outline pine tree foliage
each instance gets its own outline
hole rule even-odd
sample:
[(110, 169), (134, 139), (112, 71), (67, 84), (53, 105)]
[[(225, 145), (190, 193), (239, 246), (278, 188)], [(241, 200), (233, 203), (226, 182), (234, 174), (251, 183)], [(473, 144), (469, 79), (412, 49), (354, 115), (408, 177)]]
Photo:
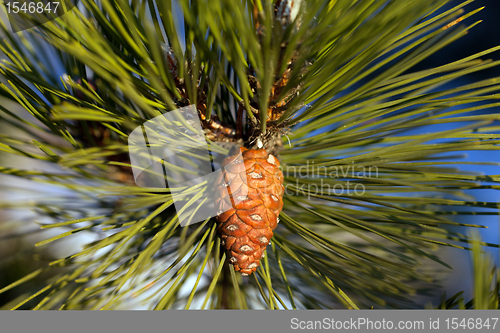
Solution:
[[(462, 8), (474, 1), (470, 0), (443, 12), (444, 0), (333, 0), (295, 1), (291, 12), (279, 10), (290, 1), (278, 0), (175, 0), (81, 0), (79, 7), (54, 20), (18, 34), (9, 33), (4, 23), (0, 49), (8, 59), (0, 65), (0, 94), (26, 109), (30, 116), (24, 118), (0, 104), (0, 119), (32, 139), (0, 134), (0, 150), (32, 160), (25, 168), (0, 167), (1, 173), (43, 184), (71, 190), (72, 196), (50, 196), (30, 202), (3, 201), (2, 206), (35, 210), (53, 221), (40, 228), (61, 230), (59, 235), (37, 243), (41, 247), (54, 247), (61, 238), (92, 232), (96, 240), (1, 289), (7, 291), (56, 268), (58, 273), (40, 290), (19, 300), (12, 308), (57, 309), (117, 309), (144, 305), (154, 309), (185, 308), (401, 308), (417, 306), (411, 299), (423, 291), (422, 283), (431, 283), (433, 275), (418, 268), (421, 263), (430, 260), (447, 267), (435, 251), (443, 246), (470, 249), (471, 238), (451, 226), (474, 228), (482, 226), (455, 222), (454, 216), (498, 215), (498, 202), (478, 202), (463, 190), (499, 189), (500, 175), (480, 175), (460, 170), (463, 164), (498, 165), (490, 162), (457, 161), (463, 151), (499, 151), (499, 115), (487, 110), (499, 106), (500, 77), (448, 88), (447, 83), (468, 74), (497, 66), (499, 61), (483, 60), (499, 46), (435, 68), (413, 72), (410, 68), (467, 33), (477, 23), (473, 17), (481, 8), (466, 13)], [(181, 229), (174, 206), (171, 189), (139, 188), (132, 182), (127, 140), (131, 130), (164, 112), (195, 104), (210, 141), (231, 141), (252, 149), (260, 143), (277, 155), (283, 168), (286, 191), (279, 225), (259, 269), (249, 277), (240, 276), (227, 262), (213, 218)], [(52, 165), (56, 171), (37, 171), (35, 163)], [(355, 184), (365, 190), (359, 195), (353, 192)], [(208, 189), (196, 188), (198, 193), (201, 198)], [(36, 15), (24, 18), (37, 24)]]

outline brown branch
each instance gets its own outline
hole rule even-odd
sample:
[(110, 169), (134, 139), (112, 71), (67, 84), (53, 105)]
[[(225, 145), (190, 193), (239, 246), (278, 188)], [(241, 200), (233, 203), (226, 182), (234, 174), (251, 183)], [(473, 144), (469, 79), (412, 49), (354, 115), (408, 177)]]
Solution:
[(240, 104), (238, 108), (237, 114), (236, 131), (236, 139), (238, 140), (242, 138), (243, 130), (243, 121), (244, 109), (243, 105)]

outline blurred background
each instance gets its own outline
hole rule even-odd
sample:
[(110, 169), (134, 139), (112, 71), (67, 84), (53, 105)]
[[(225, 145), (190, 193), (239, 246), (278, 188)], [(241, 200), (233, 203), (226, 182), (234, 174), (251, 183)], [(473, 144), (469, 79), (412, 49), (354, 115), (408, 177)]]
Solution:
[[(93, 239), (91, 233), (54, 243), (50, 251), (40, 252), (33, 246), (36, 242), (59, 233), (58, 230), (40, 232), (39, 228), (35, 222), (43, 223), (34, 211), (21, 207), (4, 209), (0, 205), (0, 289), (59, 257), (74, 252), (83, 244)], [(476, 0), (466, 6), (464, 11), (469, 12), (482, 6), (486, 8), (466, 21), (466, 25), (481, 19), (483, 21), (473, 29), (467, 35), (436, 53), (412, 69), (414, 71), (439, 66), (471, 55), (495, 46), (500, 45), (500, 0)], [(442, 292), (417, 300), (422, 306), (439, 303), (442, 297), (449, 297), (463, 289), (466, 302), (472, 297), (472, 277), (469, 252), (452, 248), (443, 248), (440, 254), (443, 260), (451, 265), (454, 269), (443, 274)], [(34, 190), (31, 183), (19, 182), (18, 178), (0, 175), (0, 198), (19, 199), (28, 204)], [(499, 216), (478, 216), (470, 215), (461, 217), (456, 221), (487, 226), (488, 227), (479, 231), (484, 242), (500, 244)], [(40, 288), (44, 279), (51, 277), (44, 275), (23, 286), (0, 295), (0, 309), (7, 309), (19, 298)], [(448, 83), (445, 88), (456, 86), (500, 76), (500, 66), (488, 70), (472, 74)], [(475, 151), (466, 153), (466, 161), (475, 161), (500, 162), (500, 153)], [(467, 193), (476, 197), (478, 201), (500, 202), (500, 193), (494, 189)], [(461, 168), (469, 171), (500, 175), (500, 166), (480, 166), (462, 165)], [(28, 161), (21, 158), (8, 158), (0, 152), (1, 166), (19, 166)], [(488, 250), (497, 266), (500, 266), (500, 250), (492, 248)], [(452, 0), (440, 13), (459, 4), (464, 0)], [(486, 57), (496, 60), (500, 60), (500, 50)], [(8, 127), (0, 123), (0, 133), (8, 133)], [(499, 113), (499, 109), (489, 109), (481, 112)], [(41, 188), (42, 192), (50, 192), (51, 188)], [(8, 108), (4, 100), (0, 100), (1, 105)], [(5, 20), (6, 16), (1, 12), (0, 19)], [(22, 237), (15, 237), (20, 233), (27, 233)], [(36, 169), (43, 169), (44, 165), (38, 165)], [(457, 230), (462, 233), (466, 233), (465, 229)], [(29, 308), (29, 303), (23, 308)]]
[[(464, 58), (487, 49), (500, 45), (500, 0), (476, 0), (464, 7), (466, 13), (481, 7), (486, 7), (464, 24), (469, 25), (478, 20), (483, 20), (466, 35), (433, 55), (415, 67), (414, 70), (420, 70), (441, 65)], [(472, 274), (470, 262), (470, 254), (465, 250), (446, 248), (443, 254), (443, 259), (455, 269), (448, 274), (444, 287), (447, 297), (451, 296), (464, 289), (465, 300), (469, 300), (473, 295), (472, 290)], [(457, 218), (456, 222), (480, 224), (489, 228), (480, 230), (480, 235), (484, 242), (500, 244), (500, 223), (499, 216), (477, 216), (471, 215)], [(485, 71), (477, 72), (461, 78), (462, 82), (456, 80), (449, 83), (450, 89), (454, 86), (480, 81), (500, 76), (500, 67), (497, 66)], [(483, 161), (500, 163), (500, 152), (483, 151), (466, 151), (467, 161)], [(500, 202), (500, 192), (493, 190), (483, 190), (479, 191), (467, 191), (479, 201)], [(460, 165), (461, 169), (486, 174), (500, 174), (500, 166), (482, 166)], [(500, 249), (490, 248), (487, 250), (498, 267), (500, 263)], [(460, 0), (453, 0), (442, 10), (445, 11), (464, 2)], [(485, 59), (500, 60), (500, 51), (488, 55)], [(492, 108), (477, 113), (500, 113), (500, 108)], [(465, 227), (459, 232), (466, 233)], [(433, 303), (437, 303), (438, 294)]]

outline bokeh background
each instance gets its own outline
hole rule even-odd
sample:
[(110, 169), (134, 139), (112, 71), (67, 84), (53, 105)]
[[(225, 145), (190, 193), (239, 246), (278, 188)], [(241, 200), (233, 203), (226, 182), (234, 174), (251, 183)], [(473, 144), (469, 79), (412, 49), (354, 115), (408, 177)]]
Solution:
[[(481, 7), (486, 7), (463, 24), (471, 24), (478, 20), (483, 20), (466, 35), (425, 60), (413, 69), (418, 70), (441, 65), (461, 59), (490, 48), (500, 45), (500, 0), (475, 0), (463, 8), (468, 12)], [(469, 300), (473, 296), (472, 289), (472, 274), (469, 255), (467, 251), (456, 249), (446, 249), (443, 254), (444, 260), (455, 268), (449, 274), (444, 285), (444, 290), (448, 297), (461, 290), (465, 291), (465, 299)], [(479, 224), (489, 227), (480, 231), (481, 236), (483, 241), (496, 244), (500, 244), (500, 223), (499, 216), (465, 216), (457, 219), (458, 222)], [(485, 71), (477, 72), (449, 83), (450, 88), (461, 84), (466, 84), (500, 76), (500, 67), (494, 67)], [(500, 152), (483, 151), (463, 152), (468, 155), (466, 161), (483, 161), (500, 163)], [(500, 202), (500, 192), (493, 190), (483, 190), (479, 191), (469, 191), (469, 194), (473, 195), (480, 201)], [(473, 172), (481, 172), (485, 174), (500, 174), (500, 166), (480, 166), (462, 165), (461, 168)], [(489, 253), (498, 267), (500, 263), (500, 249), (488, 248)], [(449, 9), (464, 2), (459, 0), (452, 0), (443, 10)], [(500, 60), (500, 51), (488, 55), (485, 59)], [(500, 113), (500, 108), (492, 108), (477, 113)], [(436, 302), (439, 295), (435, 295)]]
[[(95, 235), (87, 234), (60, 241), (48, 251), (41, 252), (33, 245), (38, 241), (57, 234), (57, 230), (41, 232), (37, 224), (43, 222), (35, 213), (22, 206), (16, 208), (0, 209), (0, 289), (58, 257), (74, 252), (85, 243), (92, 240)], [(479, 20), (483, 21), (471, 30), (467, 35), (436, 53), (412, 69), (414, 71), (442, 65), (471, 55), (495, 46), (500, 45), (500, 0), (475, 0), (463, 8), (468, 12), (483, 6), (486, 8), (466, 21), (465, 25)], [(452, 248), (444, 248), (439, 252), (445, 262), (449, 263), (454, 269), (438, 275), (443, 280), (441, 289), (428, 297), (423, 297), (416, 299), (422, 307), (440, 303), (441, 297), (448, 297), (464, 289), (465, 300), (472, 298), (472, 276), (469, 252)], [(20, 182), (17, 178), (0, 175), (0, 200), (5, 198), (22, 200), (27, 206), (35, 190), (30, 183)], [(499, 216), (479, 216), (469, 215), (456, 220), (460, 222), (477, 224), (488, 226), (480, 232), (483, 240), (490, 243), (500, 244)], [(42, 276), (21, 287), (0, 295), (0, 309), (8, 309), (17, 299), (40, 288), (46, 276)], [(447, 88), (500, 76), (500, 66), (488, 70), (472, 74), (448, 83)], [(500, 163), (500, 153), (475, 151), (476, 152), (463, 152), (466, 156), (466, 161), (483, 161)], [(493, 201), (500, 202), (500, 192), (492, 189), (467, 193), (474, 196), (480, 201)], [(467, 171), (500, 175), (500, 166), (480, 166), (462, 165), (461, 168)], [(22, 158), (8, 158), (0, 152), (0, 166), (18, 166), (28, 162)], [(488, 251), (497, 266), (500, 266), (500, 250), (491, 247)], [(464, 0), (452, 0), (441, 12), (460, 4)], [(500, 50), (486, 57), (500, 61)], [(8, 127), (0, 123), (0, 133), (8, 133)], [(489, 109), (480, 112), (499, 113), (500, 109)], [(42, 193), (54, 191), (53, 188), (39, 188)], [(3, 11), (0, 16), (1, 21), (7, 19)], [(1, 106), (8, 107), (5, 100), (0, 100)], [(38, 170), (46, 166), (38, 165)], [(465, 228), (458, 232), (466, 233)]]

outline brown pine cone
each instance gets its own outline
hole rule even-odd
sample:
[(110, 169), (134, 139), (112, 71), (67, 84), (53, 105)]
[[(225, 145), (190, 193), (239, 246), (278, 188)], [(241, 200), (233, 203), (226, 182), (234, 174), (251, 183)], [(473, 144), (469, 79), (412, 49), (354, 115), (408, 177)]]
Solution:
[(283, 183), (283, 174), (279, 167), (279, 161), (272, 155), (268, 153), (264, 149), (252, 150), (241, 148), (243, 163), (239, 159), (239, 154), (228, 157), (223, 162), (223, 171), (216, 181), (217, 191), (217, 197), (215, 203), (217, 211), (222, 212), (217, 215), (218, 229), (222, 239), (221, 243), (226, 250), (230, 263), (234, 265), (235, 270), (240, 272), (243, 276), (247, 276), (255, 271), (259, 265), (262, 255), (273, 235), (273, 231), (279, 222), (279, 215), (282, 209), (284, 188)]

